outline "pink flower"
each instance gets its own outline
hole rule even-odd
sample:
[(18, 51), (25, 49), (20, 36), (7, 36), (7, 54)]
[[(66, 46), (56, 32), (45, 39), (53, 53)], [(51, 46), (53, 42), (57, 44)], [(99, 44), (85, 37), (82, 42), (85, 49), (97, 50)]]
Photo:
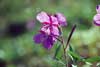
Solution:
[(63, 26), (67, 25), (66, 22), (66, 18), (60, 13), (58, 13), (54, 15), (50, 15), (45, 12), (41, 12), (37, 15), (36, 19), (41, 22), (39, 23), (42, 23), (42, 26), (40, 30), (40, 33), (34, 36), (34, 42), (38, 44), (40, 44), (40, 42), (43, 46), (44, 47), (47, 49), (51, 49), (53, 45), (57, 40), (56, 37), (57, 39), (59, 35), (60, 36), (61, 33), (58, 28), (59, 26)]
[(37, 15), (37, 20), (39, 20), (43, 25), (40, 31), (45, 33), (49, 35), (51, 34), (55, 35), (59, 35), (59, 31), (58, 28), (59, 24), (57, 18), (54, 16), (46, 14), (48, 13), (42, 12)]
[(94, 24), (97, 24), (95, 25), (100, 26), (100, 14), (96, 14), (93, 19), (94, 19)]
[(59, 31), (58, 26), (66, 26), (67, 25), (66, 20), (66, 18), (62, 15), (64, 14), (58, 13), (54, 15), (50, 15), (45, 12), (41, 12), (37, 15), (36, 19), (37, 17), (37, 21), (38, 19), (43, 25), (41, 29), (41, 31), (49, 35), (49, 34), (58, 35), (59, 35)]
[(97, 13), (94, 17), (93, 20), (94, 20), (94, 24), (98, 26), (100, 26), (100, 5), (97, 5), (96, 9)]

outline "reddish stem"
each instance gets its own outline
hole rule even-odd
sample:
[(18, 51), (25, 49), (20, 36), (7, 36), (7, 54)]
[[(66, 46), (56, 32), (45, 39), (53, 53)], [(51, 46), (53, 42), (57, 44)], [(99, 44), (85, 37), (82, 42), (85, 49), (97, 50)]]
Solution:
[(71, 39), (72, 35), (74, 32), (76, 28), (76, 25), (73, 26), (68, 38), (65, 49), (66, 50), (68, 46)]

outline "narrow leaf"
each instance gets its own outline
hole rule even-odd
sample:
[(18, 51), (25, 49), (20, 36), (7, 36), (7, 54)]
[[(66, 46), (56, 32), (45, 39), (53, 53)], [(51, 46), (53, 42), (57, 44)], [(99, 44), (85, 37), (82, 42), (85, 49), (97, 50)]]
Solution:
[(61, 45), (58, 45), (58, 46), (55, 52), (54, 59), (58, 59), (58, 56), (57, 58), (59, 51), (60, 53)]
[(72, 28), (72, 29), (68, 37), (68, 38), (65, 49), (67, 49), (68, 46), (71, 39), (72, 35), (74, 32), (76, 28), (76, 23)]
[(69, 55), (71, 56), (72, 60), (76, 61), (77, 60), (81, 60), (81, 58), (78, 54), (74, 53), (76, 52), (68, 51)]
[(96, 62), (100, 62), (100, 56), (95, 56), (97, 57), (93, 57), (86, 59), (85, 58), (85, 62), (90, 62), (91, 63)]

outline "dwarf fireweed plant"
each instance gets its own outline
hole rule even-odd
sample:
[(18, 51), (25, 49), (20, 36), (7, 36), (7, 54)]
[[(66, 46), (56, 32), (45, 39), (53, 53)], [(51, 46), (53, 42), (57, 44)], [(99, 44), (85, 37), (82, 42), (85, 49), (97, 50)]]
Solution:
[[(76, 27), (76, 23), (75, 26), (74, 24), (69, 35), (67, 39), (67, 41), (65, 41), (63, 34), (62, 28), (63, 26), (67, 26), (68, 25), (67, 22), (66, 17), (61, 13), (50, 14), (43, 11), (39, 13), (38, 13), (36, 17), (37, 20), (41, 23), (41, 27), (38, 33), (38, 34), (35, 35), (34, 38), (33, 37), (35, 43), (38, 44), (42, 44), (44, 48), (46, 48), (48, 50), (52, 49), (53, 45), (58, 42), (60, 43), (56, 49), (54, 59), (58, 60), (56, 61), (61, 61), (63, 63), (64, 67), (77, 67), (77, 65), (79, 62), (83, 62), (87, 63), (87, 62), (91, 63), (96, 61), (100, 61), (100, 57), (84, 58), (79, 55), (75, 52), (70, 44), (70, 41), (72, 36), (75, 31)], [(100, 12), (99, 11), (100, 9), (98, 5), (96, 9), (98, 14), (97, 13), (96, 18), (94, 15), (94, 22), (95, 24), (100, 26), (100, 22), (99, 20), (100, 18), (98, 16)], [(59, 52), (60, 52), (61, 46), (63, 50), (63, 51), (62, 55), (59, 57), (57, 57)], [(71, 61), (73, 62), (69, 64), (69, 61)]]
[(55, 15), (48, 14), (45, 12), (40, 12), (37, 16), (36, 18), (42, 25), (40, 30), (39, 33), (34, 36), (34, 42), (38, 44), (42, 43), (40, 44), (42, 44), (44, 48), (49, 49), (51, 49), (55, 42), (59, 41), (61, 43), (63, 47), (64, 57), (66, 61), (66, 50), (69, 44), (70, 39), (76, 27), (76, 25), (74, 25), (70, 34), (67, 42), (64, 42), (63, 33), (62, 35), (63, 31), (62, 33), (62, 28), (63, 26), (67, 26), (67, 24), (65, 16), (63, 14), (59, 13), (53, 14)]

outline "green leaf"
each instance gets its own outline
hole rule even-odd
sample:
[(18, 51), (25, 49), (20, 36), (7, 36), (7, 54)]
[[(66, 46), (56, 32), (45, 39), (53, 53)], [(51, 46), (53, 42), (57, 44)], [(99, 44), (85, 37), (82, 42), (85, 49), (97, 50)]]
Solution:
[(69, 51), (74, 52), (75, 52), (75, 51), (71, 45), (69, 45)]
[(68, 53), (74, 64), (75, 63), (77, 62), (75, 61), (81, 60), (81, 57), (76, 53), (75, 49), (72, 49), (74, 48), (70, 45), (69, 44), (69, 49)]
[(75, 52), (69, 51), (68, 52), (68, 53), (73, 61), (81, 60), (81, 57), (77, 54)]
[(54, 59), (55, 59), (59, 60), (61, 56), (60, 57), (61, 53), (60, 55), (61, 49), (61, 45), (58, 45), (58, 46), (55, 52)]
[(91, 62), (89, 63), (98, 62), (100, 61), (100, 56), (95, 56), (97, 57), (93, 57), (83, 60), (86, 62)]

